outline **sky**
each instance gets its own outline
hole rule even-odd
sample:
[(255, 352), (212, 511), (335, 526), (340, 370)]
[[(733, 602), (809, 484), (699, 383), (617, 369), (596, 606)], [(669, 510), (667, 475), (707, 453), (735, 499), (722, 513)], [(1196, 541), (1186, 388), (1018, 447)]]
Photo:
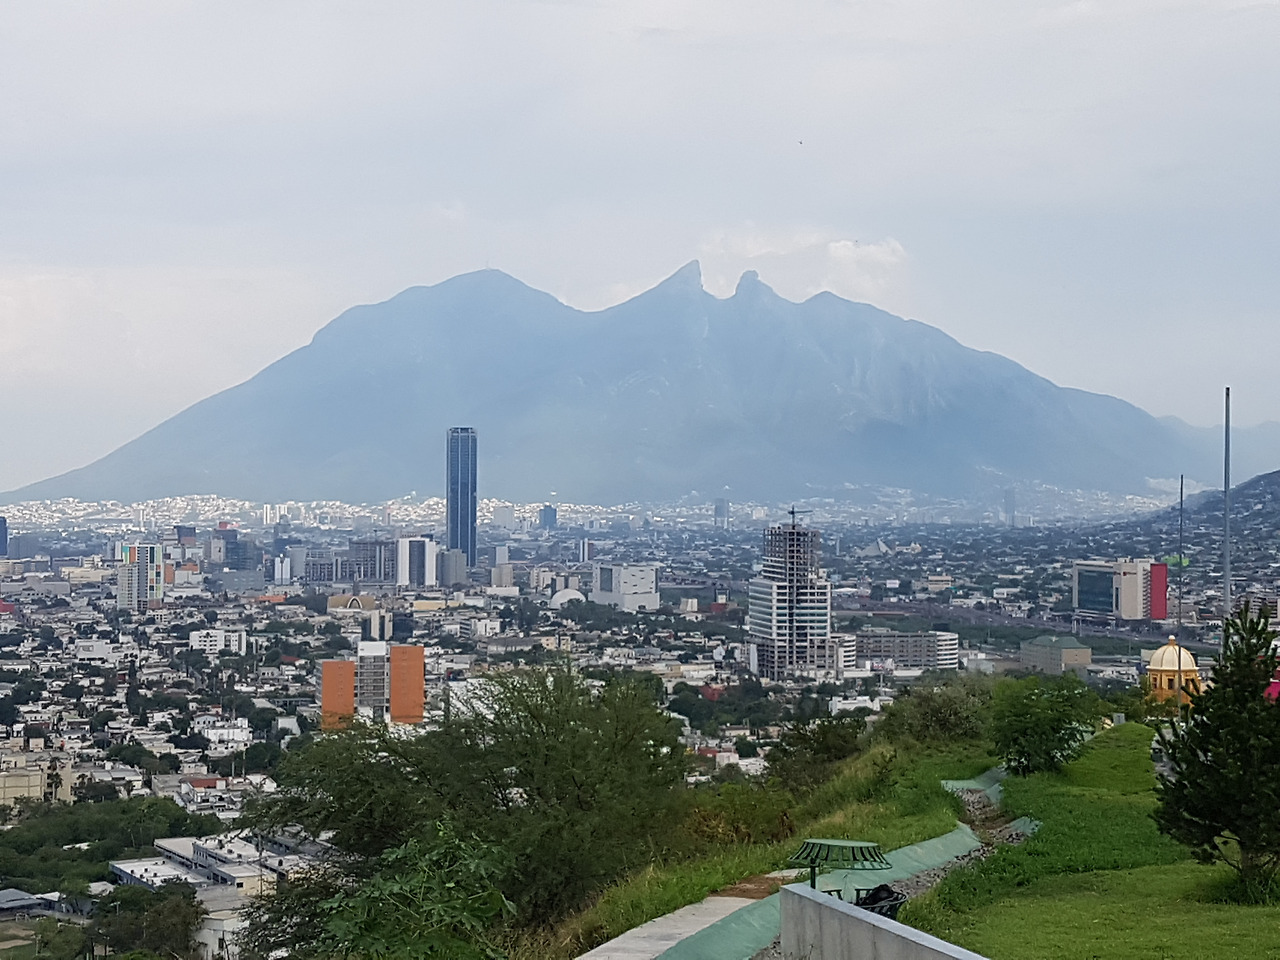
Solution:
[(706, 289), (727, 296), (746, 269), (792, 300), (827, 290), (935, 325), (969, 346), (1002, 353), (1060, 384), (1117, 395), (1153, 412), (1204, 425), (1221, 422), (1222, 385), (1231, 384), (1237, 424), (1280, 419), (1277, 307), (1280, 303), (1280, 3), (960, 0), (753, 0), (325, 2), (0, 2), (0, 372), (5, 410), (0, 490), (86, 464), (209, 394), (240, 382), (299, 345), (341, 310), (478, 268), (497, 267), (580, 308), (597, 309), (643, 291), (694, 258), (701, 261)]

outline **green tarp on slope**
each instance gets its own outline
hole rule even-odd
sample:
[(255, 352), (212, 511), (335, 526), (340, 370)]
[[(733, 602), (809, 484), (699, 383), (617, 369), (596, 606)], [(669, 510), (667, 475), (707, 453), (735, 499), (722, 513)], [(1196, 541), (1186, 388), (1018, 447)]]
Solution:
[[(775, 895), (738, 910), (685, 939), (659, 955), (659, 960), (747, 960), (779, 936), (780, 926), (779, 896)], [(886, 856), (893, 869), (874, 871), (835, 871), (818, 876), (819, 889), (869, 887), (905, 879), (924, 870), (940, 866), (977, 848), (981, 843), (968, 825), (959, 824), (956, 829), (945, 835), (887, 852)]]
[(994, 767), (975, 778), (967, 780), (941, 780), (943, 788), (953, 793), (958, 793), (962, 791), (975, 790), (982, 791), (993, 804), (998, 807), (1002, 799), (1002, 782), (1007, 776), (1006, 771), (1000, 767)]

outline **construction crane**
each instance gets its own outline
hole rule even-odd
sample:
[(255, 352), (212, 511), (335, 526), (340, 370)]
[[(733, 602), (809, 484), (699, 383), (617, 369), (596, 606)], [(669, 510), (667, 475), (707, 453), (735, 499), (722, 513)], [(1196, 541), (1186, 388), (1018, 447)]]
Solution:
[(793, 504), (787, 512), (791, 518), (791, 523), (792, 529), (797, 529), (797, 516), (812, 513), (813, 511), (808, 509), (802, 510), (797, 510)]

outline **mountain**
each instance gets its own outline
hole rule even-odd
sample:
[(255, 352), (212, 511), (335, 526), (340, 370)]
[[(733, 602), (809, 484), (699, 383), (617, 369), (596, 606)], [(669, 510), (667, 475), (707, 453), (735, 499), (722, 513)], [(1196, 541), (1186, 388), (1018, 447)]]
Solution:
[[(1217, 468), (1217, 433), (1154, 417), (1119, 399), (1058, 386), (999, 355), (969, 349), (937, 329), (823, 292), (801, 303), (786, 301), (748, 272), (727, 300), (705, 293), (696, 261), (628, 302), (597, 312), (581, 312), (496, 270), (468, 273), (430, 287), (413, 287), (383, 303), (352, 308), (318, 331), (312, 340), (243, 383), (201, 401), (94, 463), (0, 496), (0, 502), (65, 497), (129, 501), (205, 491), (263, 501), (329, 499), (365, 502), (443, 491), (445, 431), (451, 425), (474, 425), (480, 438), (480, 494), (533, 502), (551, 496), (582, 503), (657, 500), (689, 495), (776, 499), (840, 494), (852, 484), (886, 485), (945, 495), (974, 496), (1020, 481), (1116, 492), (1147, 492), (1150, 478), (1187, 477), (1212, 484)], [(1242, 476), (1252, 455), (1243, 431), (1235, 442)]]

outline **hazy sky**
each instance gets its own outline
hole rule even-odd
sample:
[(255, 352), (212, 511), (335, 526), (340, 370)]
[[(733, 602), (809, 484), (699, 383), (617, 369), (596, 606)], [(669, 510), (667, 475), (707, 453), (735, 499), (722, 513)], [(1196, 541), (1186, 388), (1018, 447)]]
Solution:
[(1277, 307), (1280, 302), (1280, 7), (1274, 2), (1037, 2), (1033, 0), (561, 2), (71, 2), (0, 2), (0, 370), (6, 400), (0, 490), (85, 463), (208, 394), (251, 376), (347, 307), (484, 266), (498, 267), (577, 306), (599, 308), (642, 290), (697, 257), (709, 290), (726, 295), (746, 268), (792, 299), (827, 289), (935, 324), (968, 345), (1001, 352), (1059, 383), (1120, 395), (1155, 413), (1219, 423), (1222, 384), (1232, 383), (1240, 423), (1280, 418)]

